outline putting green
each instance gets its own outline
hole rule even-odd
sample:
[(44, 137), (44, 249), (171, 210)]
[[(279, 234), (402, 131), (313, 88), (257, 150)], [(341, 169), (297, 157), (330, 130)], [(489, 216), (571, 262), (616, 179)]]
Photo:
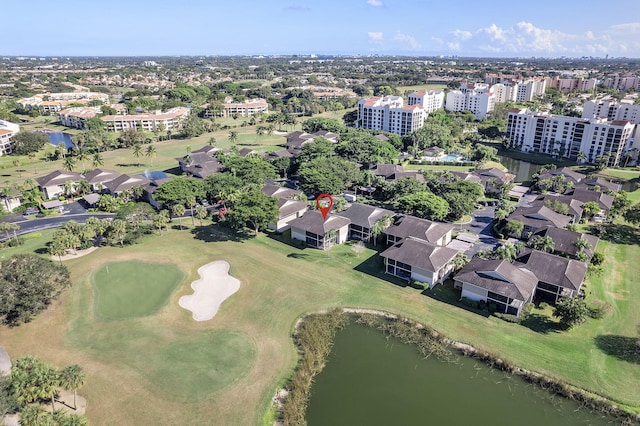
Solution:
[(94, 315), (101, 320), (120, 320), (147, 316), (156, 312), (167, 303), (169, 296), (182, 282), (184, 278), (184, 273), (174, 265), (166, 264), (155, 264), (136, 261), (127, 261), (106, 264), (95, 271), (92, 278), (95, 294)]

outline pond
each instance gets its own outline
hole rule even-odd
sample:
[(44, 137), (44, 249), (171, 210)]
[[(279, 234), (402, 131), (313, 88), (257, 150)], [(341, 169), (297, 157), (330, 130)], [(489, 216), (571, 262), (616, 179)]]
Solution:
[(488, 367), (474, 359), (456, 356), (456, 362), (444, 362), (432, 357), (423, 359), (415, 347), (401, 343), (393, 338), (388, 338), (379, 331), (356, 323), (351, 323), (336, 335), (334, 347), (324, 370), (317, 376), (312, 388), (307, 417), (308, 425), (501, 425), (538, 426), (607, 425), (615, 422), (580, 407), (577, 403), (551, 394), (516, 377)]
[(46, 132), (49, 138), (52, 145), (57, 146), (62, 143), (64, 143), (67, 149), (72, 148), (74, 145), (71, 138), (70, 134), (63, 132)]
[(515, 175), (515, 182), (524, 182), (531, 181), (532, 176), (539, 171), (542, 166), (525, 161), (499, 155), (498, 157), (501, 164), (505, 166), (509, 171), (511, 173)]

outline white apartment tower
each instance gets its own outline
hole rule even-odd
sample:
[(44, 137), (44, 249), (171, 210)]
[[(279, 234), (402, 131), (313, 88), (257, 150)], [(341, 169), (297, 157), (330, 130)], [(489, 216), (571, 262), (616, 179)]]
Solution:
[(361, 128), (385, 131), (401, 135), (405, 135), (421, 128), (427, 113), (420, 104), (404, 105), (404, 101), (402, 97), (396, 96), (384, 96), (363, 99), (358, 102), (358, 123)]
[(509, 112), (506, 135), (514, 147), (526, 152), (538, 152), (578, 160), (581, 151), (586, 157), (586, 161), (594, 162), (598, 156), (609, 155), (608, 166), (619, 166), (623, 154), (630, 145), (634, 124), (627, 120), (615, 120), (609, 121), (605, 118), (594, 118), (590, 119), (564, 116), (551, 115), (546, 112), (532, 112), (526, 109), (514, 109)]
[(477, 119), (483, 119), (488, 113), (494, 109), (495, 103), (495, 99), (494, 95), (487, 84), (462, 84), (459, 90), (455, 90), (447, 93), (445, 107), (447, 111), (459, 112), (464, 111), (471, 111)]
[(413, 105), (420, 104), (427, 114), (435, 111), (444, 107), (445, 96), (443, 91), (435, 90), (429, 91), (419, 91), (412, 93), (408, 96), (408, 105)]

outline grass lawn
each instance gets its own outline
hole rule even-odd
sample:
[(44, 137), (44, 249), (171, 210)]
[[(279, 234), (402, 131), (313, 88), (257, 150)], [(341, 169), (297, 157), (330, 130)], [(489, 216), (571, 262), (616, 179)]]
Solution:
[[(556, 377), (629, 406), (640, 408), (640, 360), (627, 358), (618, 343), (636, 338), (636, 326), (640, 321), (640, 294), (634, 286), (640, 273), (638, 238), (626, 228), (627, 239), (619, 245), (604, 241), (597, 248), (605, 253), (605, 272), (588, 280), (587, 291), (613, 305), (612, 313), (601, 321), (592, 320), (568, 332), (558, 331), (554, 321), (542, 320), (524, 327), (453, 306), (447, 287), (421, 292), (383, 274), (380, 258), (369, 248), (358, 256), (348, 245), (337, 246), (325, 252), (299, 247), (266, 235), (247, 239), (213, 225), (192, 230), (171, 231), (160, 237), (150, 237), (128, 248), (104, 247), (84, 257), (64, 262), (71, 270), (74, 286), (33, 321), (15, 328), (0, 328), (0, 341), (13, 359), (31, 353), (55, 365), (81, 364), (89, 376), (80, 393), (88, 399), (87, 414), (92, 424), (260, 424), (277, 386), (283, 384), (298, 359), (290, 336), (296, 320), (306, 313), (341, 306), (382, 309), (424, 322), (451, 338), (478, 347), (522, 367)], [(186, 275), (182, 285), (169, 296), (169, 302), (152, 315), (115, 321), (101, 321), (94, 313), (93, 275), (105, 265), (125, 262), (173, 264)], [(192, 293), (188, 283), (198, 278), (197, 268), (218, 258), (231, 263), (231, 274), (241, 280), (241, 289), (225, 302), (214, 319), (197, 323), (177, 302), (181, 295)]]
[(94, 272), (92, 279), (95, 291), (95, 314), (97, 318), (107, 320), (118, 320), (146, 316), (154, 313), (165, 305), (171, 293), (183, 282), (184, 274), (178, 268), (169, 264), (157, 264), (129, 261), (125, 262), (111, 263), (104, 265)]

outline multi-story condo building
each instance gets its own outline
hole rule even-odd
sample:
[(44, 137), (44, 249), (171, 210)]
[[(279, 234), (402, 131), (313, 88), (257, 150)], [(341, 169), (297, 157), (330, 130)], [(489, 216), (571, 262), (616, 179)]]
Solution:
[(425, 111), (420, 104), (408, 105), (404, 105), (404, 101), (402, 97), (396, 96), (384, 96), (363, 99), (358, 102), (358, 123), (359, 127), (367, 129), (381, 130), (402, 135), (410, 133), (422, 127), (426, 116)]
[(223, 105), (223, 117), (232, 117), (236, 115), (240, 117), (247, 117), (262, 113), (268, 113), (268, 104), (266, 100), (261, 98), (255, 98), (257, 99), (252, 99), (242, 102), (237, 103), (231, 102), (225, 102)]
[(626, 75), (622, 76), (618, 75), (615, 75), (608, 77), (603, 80), (603, 86), (609, 88), (615, 89), (621, 91), (631, 89), (640, 90), (640, 76), (634, 75)]
[(48, 93), (36, 95), (32, 97), (19, 100), (18, 104), (26, 109), (38, 108), (43, 113), (56, 113), (68, 107), (73, 104), (80, 104), (85, 105), (92, 101), (100, 101), (106, 104), (109, 99), (108, 95), (103, 93), (85, 92), (69, 92), (67, 93)]
[(547, 80), (547, 87), (553, 87), (558, 89), (564, 93), (572, 92), (574, 91), (585, 92), (594, 90), (597, 84), (597, 79), (593, 78), (564, 78), (554, 77)]
[(447, 111), (461, 112), (462, 111), (471, 111), (477, 119), (481, 119), (485, 117), (487, 113), (493, 110), (495, 105), (495, 99), (494, 95), (487, 84), (462, 84), (459, 90), (455, 90), (447, 93), (445, 107)]
[(640, 124), (640, 105), (637, 105), (630, 102), (618, 102), (614, 100), (599, 100), (595, 101), (591, 100), (584, 104), (582, 116), (584, 118), (590, 118), (605, 117), (609, 120), (627, 120), (632, 121), (635, 125)]
[[(541, 111), (532, 112), (526, 109), (514, 109), (509, 112), (506, 135), (514, 147), (526, 152), (538, 152), (572, 159), (577, 161), (581, 160), (593, 162), (600, 156), (608, 156), (608, 166), (615, 166), (619, 165), (624, 152), (631, 146), (634, 124), (627, 120), (615, 120), (609, 121), (605, 118), (595, 118), (591, 119), (552, 115)], [(587, 158), (578, 158), (583, 156)]]
[(101, 113), (101, 107), (97, 106), (93, 107), (78, 107), (68, 108), (60, 111), (58, 114), (61, 124), (68, 127), (72, 127), (80, 129), (85, 129), (85, 120), (92, 118)]
[(177, 107), (171, 109), (164, 113), (159, 111), (149, 114), (127, 115), (111, 115), (100, 117), (105, 122), (107, 131), (122, 131), (130, 129), (142, 129), (146, 131), (163, 130), (173, 130), (179, 128), (189, 114), (190, 110), (184, 107)]
[(19, 132), (20, 128), (18, 124), (17, 124), (2, 120), (0, 120), (0, 156), (12, 153), (12, 148), (11, 139), (13, 135)]
[(419, 91), (412, 93), (408, 96), (408, 105), (413, 105), (420, 104), (427, 114), (435, 111), (444, 107), (445, 95), (443, 91), (437, 90), (432, 90), (428, 91)]
[(533, 100), (536, 95), (540, 96), (545, 94), (546, 86), (546, 81), (543, 79), (536, 80), (529, 80), (515, 84), (514, 83), (513, 89), (515, 92), (515, 101), (522, 102), (529, 102)]

